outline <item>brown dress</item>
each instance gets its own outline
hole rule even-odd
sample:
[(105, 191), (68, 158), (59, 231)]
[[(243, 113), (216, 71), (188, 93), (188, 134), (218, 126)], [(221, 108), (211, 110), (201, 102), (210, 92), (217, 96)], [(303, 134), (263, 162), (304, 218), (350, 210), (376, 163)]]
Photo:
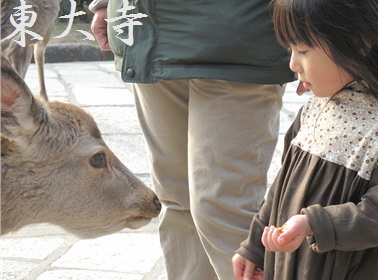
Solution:
[[(378, 101), (371, 96), (350, 88), (337, 93), (333, 98), (324, 98), (312, 97), (303, 107), (286, 135), (282, 167), (259, 213), (252, 221), (249, 236), (241, 245), (237, 252), (265, 271), (265, 280), (342, 280), (346, 279), (363, 280), (378, 279)], [(264, 227), (270, 225), (281, 226), (292, 216), (301, 213), (306, 214), (315, 235), (307, 237), (298, 250), (292, 253), (266, 252), (261, 242), (261, 238)]]

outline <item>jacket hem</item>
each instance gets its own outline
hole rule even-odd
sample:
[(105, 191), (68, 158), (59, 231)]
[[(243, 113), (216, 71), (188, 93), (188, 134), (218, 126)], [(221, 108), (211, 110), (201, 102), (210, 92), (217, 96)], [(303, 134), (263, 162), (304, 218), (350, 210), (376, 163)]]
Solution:
[(188, 66), (184, 65), (180, 66), (166, 66), (158, 70), (153, 71), (152, 75), (147, 75), (149, 79), (138, 78), (138, 73), (132, 78), (128, 77), (126, 68), (123, 69), (122, 77), (125, 82), (134, 83), (144, 83), (149, 84), (158, 82), (162, 80), (199, 79), (209, 79), (224, 80), (236, 82), (259, 84), (284, 84), (295, 80), (294, 75), (287, 67), (277, 67), (276, 69), (268, 68), (254, 68), (249, 66), (233, 65), (224, 65), (219, 64), (215, 65), (192, 65)]

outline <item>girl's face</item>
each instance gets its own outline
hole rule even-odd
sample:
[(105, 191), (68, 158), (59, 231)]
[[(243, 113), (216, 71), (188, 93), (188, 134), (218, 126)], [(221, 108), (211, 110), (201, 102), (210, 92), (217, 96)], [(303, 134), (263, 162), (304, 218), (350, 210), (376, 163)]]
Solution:
[(306, 89), (311, 90), (313, 94), (319, 97), (331, 97), (346, 85), (352, 81), (352, 77), (344, 70), (336, 65), (335, 63), (321, 47), (309, 47), (300, 43), (299, 45), (290, 45), (292, 51), (290, 65), (291, 70), (298, 73), (298, 78)]

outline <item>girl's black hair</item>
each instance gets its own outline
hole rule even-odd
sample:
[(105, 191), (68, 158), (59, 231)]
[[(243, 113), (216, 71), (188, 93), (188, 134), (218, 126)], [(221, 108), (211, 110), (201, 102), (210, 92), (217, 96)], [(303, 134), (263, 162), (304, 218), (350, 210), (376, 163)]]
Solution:
[(285, 47), (290, 45), (304, 44), (310, 47), (321, 47), (326, 51), (334, 62), (346, 71), (364, 88), (378, 99), (378, 0), (274, 0), (273, 19), (276, 33), (279, 43)]

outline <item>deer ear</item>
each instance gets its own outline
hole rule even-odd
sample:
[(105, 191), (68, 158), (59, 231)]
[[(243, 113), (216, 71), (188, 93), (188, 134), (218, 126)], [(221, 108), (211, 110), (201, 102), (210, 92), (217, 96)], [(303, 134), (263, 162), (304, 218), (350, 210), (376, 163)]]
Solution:
[(38, 126), (38, 119), (41, 119), (43, 111), (42, 107), (37, 105), (35, 99), (27, 86), (20, 76), (16, 72), (9, 62), (5, 58), (1, 57), (1, 134), (8, 138), (14, 140), (19, 137), (34, 133)]

